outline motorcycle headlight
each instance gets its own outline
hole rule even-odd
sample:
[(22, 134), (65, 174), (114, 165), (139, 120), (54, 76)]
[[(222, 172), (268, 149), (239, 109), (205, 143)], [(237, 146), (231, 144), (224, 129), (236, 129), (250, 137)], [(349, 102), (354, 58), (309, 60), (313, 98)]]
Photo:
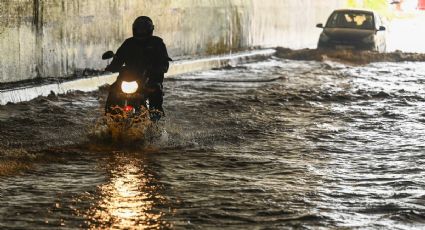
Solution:
[(330, 39), (324, 32), (320, 34), (320, 41), (325, 42), (326, 42)]
[(138, 89), (138, 83), (135, 81), (129, 82), (123, 81), (121, 85), (121, 88), (124, 93), (129, 94), (135, 93)]
[(375, 42), (375, 38), (374, 34), (371, 35), (363, 39), (362, 41), (366, 43), (374, 43)]

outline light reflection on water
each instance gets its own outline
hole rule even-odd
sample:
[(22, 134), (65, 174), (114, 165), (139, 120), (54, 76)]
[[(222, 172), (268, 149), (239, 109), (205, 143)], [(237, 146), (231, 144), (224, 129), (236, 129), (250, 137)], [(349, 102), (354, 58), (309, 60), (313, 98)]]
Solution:
[(158, 228), (162, 226), (168, 225), (160, 219), (164, 216), (163, 212), (156, 210), (155, 206), (160, 205), (166, 201), (160, 193), (161, 186), (157, 184), (157, 179), (149, 170), (143, 159), (139, 157), (132, 157), (131, 155), (119, 154), (109, 162), (107, 168), (109, 176), (109, 182), (98, 187), (99, 192), (97, 196), (98, 202), (91, 207), (86, 217), (90, 222), (89, 228), (94, 229), (103, 228), (126, 229), (133, 229)]

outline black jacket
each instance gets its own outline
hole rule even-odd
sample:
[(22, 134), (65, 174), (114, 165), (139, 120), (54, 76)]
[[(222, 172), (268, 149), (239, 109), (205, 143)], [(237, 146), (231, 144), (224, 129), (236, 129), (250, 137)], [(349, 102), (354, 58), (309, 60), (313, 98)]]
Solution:
[(162, 39), (156, 36), (150, 36), (142, 38), (131, 37), (126, 40), (117, 51), (110, 65), (105, 69), (108, 71), (115, 72), (119, 72), (124, 63), (127, 68), (128, 68), (141, 74), (145, 74), (145, 76), (149, 78), (149, 83), (154, 84), (163, 82), (164, 74), (168, 71), (170, 59), (165, 45)]

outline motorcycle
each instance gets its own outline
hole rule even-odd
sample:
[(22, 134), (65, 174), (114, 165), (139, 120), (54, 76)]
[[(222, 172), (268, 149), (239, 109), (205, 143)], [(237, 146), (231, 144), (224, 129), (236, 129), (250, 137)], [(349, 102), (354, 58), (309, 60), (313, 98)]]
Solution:
[[(147, 102), (147, 94), (149, 89), (146, 86), (148, 79), (144, 74), (129, 69), (124, 66), (119, 73), (117, 79), (110, 87), (105, 106), (105, 115), (106, 115), (116, 122), (125, 123), (127, 127), (135, 123), (148, 119), (153, 122), (158, 121), (162, 114), (157, 111), (150, 111)], [(102, 59), (105, 60), (113, 58), (115, 54), (111, 51), (107, 51), (102, 55)]]

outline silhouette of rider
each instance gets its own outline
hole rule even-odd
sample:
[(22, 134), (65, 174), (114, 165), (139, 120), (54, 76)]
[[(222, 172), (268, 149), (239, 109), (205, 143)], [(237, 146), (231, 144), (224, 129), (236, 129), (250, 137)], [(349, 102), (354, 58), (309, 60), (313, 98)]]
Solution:
[(117, 51), (110, 65), (107, 66), (105, 70), (112, 72), (119, 72), (125, 63), (126, 68), (135, 71), (141, 75), (141, 77), (147, 77), (147, 81), (144, 94), (149, 101), (149, 109), (154, 110), (158, 110), (164, 113), (162, 105), (163, 103), (163, 84), (164, 74), (168, 71), (169, 65), (169, 61), (172, 61), (167, 52), (166, 46), (161, 38), (153, 35), (154, 25), (152, 20), (146, 16), (139, 16), (134, 22), (132, 27), (133, 33), (133, 37), (126, 39), (119, 49)]

